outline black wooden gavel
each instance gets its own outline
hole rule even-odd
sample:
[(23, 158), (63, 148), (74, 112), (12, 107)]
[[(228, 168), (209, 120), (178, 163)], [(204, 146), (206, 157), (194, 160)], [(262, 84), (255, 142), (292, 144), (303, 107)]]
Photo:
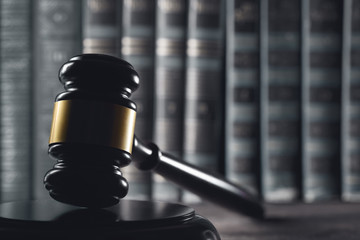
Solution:
[(59, 75), (60, 82), (64, 85), (65, 91), (57, 95), (55, 101), (53, 119), (49, 143), (49, 155), (57, 160), (54, 168), (47, 172), (44, 179), (44, 184), (51, 197), (58, 201), (83, 207), (96, 208), (108, 207), (116, 204), (128, 193), (128, 184), (119, 169), (126, 166), (132, 162), (141, 170), (151, 170), (202, 197), (222, 206), (252, 217), (262, 218), (264, 214), (263, 206), (257, 199), (240, 187), (227, 181), (221, 176), (207, 173), (200, 169), (163, 152), (153, 143), (147, 144), (142, 143), (134, 134), (136, 111), (136, 104), (129, 99), (132, 92), (139, 87), (139, 76), (131, 64), (119, 58), (98, 54), (84, 54), (73, 57), (60, 68)]

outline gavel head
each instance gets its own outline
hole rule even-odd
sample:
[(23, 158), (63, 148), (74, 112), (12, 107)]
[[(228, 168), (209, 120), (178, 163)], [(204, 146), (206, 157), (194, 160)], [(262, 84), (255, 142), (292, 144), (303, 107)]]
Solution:
[(115, 204), (128, 193), (128, 183), (122, 175), (120, 168), (130, 164), (133, 143), (136, 109), (136, 104), (129, 99), (131, 93), (139, 86), (139, 78), (137, 73), (128, 62), (111, 56), (96, 54), (84, 54), (73, 57), (60, 68), (59, 75), (60, 82), (64, 85), (65, 91), (57, 95), (55, 101), (52, 125), (49, 142), (49, 155), (57, 161), (53, 169), (47, 172), (44, 179), (45, 188), (49, 191), (50, 196), (58, 201), (74, 205), (86, 207), (107, 207)]

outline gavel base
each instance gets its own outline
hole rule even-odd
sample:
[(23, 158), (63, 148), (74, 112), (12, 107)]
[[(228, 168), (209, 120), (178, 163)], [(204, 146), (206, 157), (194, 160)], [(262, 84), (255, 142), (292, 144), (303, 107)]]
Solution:
[(49, 199), (40, 201), (9, 202), (0, 204), (0, 239), (62, 239), (70, 240), (75, 239), (104, 240), (140, 240), (147, 239), (166, 240), (170, 239), (175, 240), (219, 240), (220, 238), (217, 231), (211, 222), (204, 218), (196, 214), (192, 208), (178, 204), (159, 202), (127, 200), (121, 200), (120, 203), (112, 207), (103, 209), (91, 209), (75, 207), (70, 205), (63, 204)]

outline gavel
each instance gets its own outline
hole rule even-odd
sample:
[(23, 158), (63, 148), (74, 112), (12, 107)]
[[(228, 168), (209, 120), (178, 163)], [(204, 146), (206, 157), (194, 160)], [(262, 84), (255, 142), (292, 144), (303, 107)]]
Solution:
[(137, 168), (146, 171), (153, 171), (169, 180), (201, 197), (231, 210), (256, 218), (263, 218), (264, 210), (260, 200), (250, 194), (243, 188), (228, 181), (219, 174), (206, 172), (199, 168), (160, 150), (155, 143), (144, 143), (134, 135), (136, 112), (136, 104), (130, 100), (130, 95), (139, 87), (139, 75), (131, 64), (117, 57), (99, 54), (81, 54), (73, 57), (61, 66), (59, 73), (59, 80), (64, 86), (65, 91), (60, 93), (56, 96), (48, 150), (49, 155), (57, 161), (53, 168), (47, 172), (44, 178), (44, 184), (51, 197), (60, 202), (83, 207), (94, 208), (104, 208), (117, 204), (128, 192), (129, 184), (119, 169), (133, 163)]

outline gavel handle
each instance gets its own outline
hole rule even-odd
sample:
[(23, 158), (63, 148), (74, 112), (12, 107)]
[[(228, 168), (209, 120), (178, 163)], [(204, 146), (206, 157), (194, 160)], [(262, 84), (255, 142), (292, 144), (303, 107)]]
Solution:
[(220, 205), (221, 206), (248, 216), (260, 219), (264, 218), (264, 209), (261, 203), (256, 198), (240, 187), (231, 183), (218, 174), (212, 173), (208, 173), (195, 166), (180, 160), (166, 153), (161, 152), (155, 144), (151, 143), (147, 145), (143, 144), (137, 137), (134, 138), (133, 153), (133, 161), (136, 167), (142, 170), (152, 170), (165, 178), (205, 199)]

